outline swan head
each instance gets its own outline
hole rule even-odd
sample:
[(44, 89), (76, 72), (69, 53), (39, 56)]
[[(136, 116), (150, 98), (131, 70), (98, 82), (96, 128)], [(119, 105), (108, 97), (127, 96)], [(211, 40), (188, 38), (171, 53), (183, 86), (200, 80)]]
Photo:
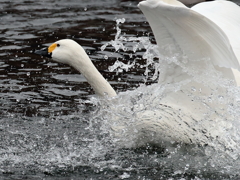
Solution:
[(84, 59), (84, 58), (85, 57), (81, 58), (81, 55), (86, 55), (85, 51), (83, 49), (78, 43), (73, 40), (69, 39), (63, 39), (58, 41), (57, 41), (49, 46), (49, 47), (39, 50), (35, 51), (35, 53), (43, 56), (48, 57), (57, 62), (60, 63), (71, 65), (71, 66), (76, 63), (74, 60), (75, 58), (80, 56), (79, 60)]

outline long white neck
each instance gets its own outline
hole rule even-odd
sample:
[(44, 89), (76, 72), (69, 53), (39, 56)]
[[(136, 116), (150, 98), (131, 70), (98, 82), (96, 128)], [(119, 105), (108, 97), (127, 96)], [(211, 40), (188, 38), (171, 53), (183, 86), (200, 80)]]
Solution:
[(116, 92), (115, 91), (102, 75), (99, 72), (93, 64), (92, 62), (81, 46), (78, 47), (80, 47), (79, 51), (75, 51), (75, 54), (72, 55), (72, 60), (70, 65), (76, 69), (84, 75), (88, 82), (92, 87), (97, 95), (103, 96), (107, 96), (111, 97), (116, 96)]

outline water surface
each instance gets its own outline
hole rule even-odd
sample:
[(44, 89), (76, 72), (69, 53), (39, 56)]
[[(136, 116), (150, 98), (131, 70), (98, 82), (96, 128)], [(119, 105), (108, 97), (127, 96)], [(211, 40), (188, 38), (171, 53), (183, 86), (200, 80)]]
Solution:
[[(0, 6), (0, 45), (0, 103), (0, 179), (129, 179), (209, 179), (238, 178), (239, 162), (238, 158), (232, 159), (222, 152), (211, 160), (212, 147), (207, 148), (203, 146), (193, 145), (183, 145), (173, 144), (161, 146), (147, 145), (138, 149), (119, 148), (116, 144), (107, 130), (107, 126), (104, 120), (116, 112), (108, 115), (108, 108), (105, 103), (100, 101), (94, 96), (94, 92), (81, 74), (69, 66), (60, 64), (34, 54), (34, 50), (49, 45), (57, 40), (67, 38), (73, 39), (83, 46), (97, 68), (111, 84), (118, 93), (129, 91), (129, 95), (132, 99), (123, 94), (121, 99), (116, 102), (116, 108), (126, 107), (126, 119), (131, 108), (136, 108), (137, 103), (146, 99), (151, 100), (151, 95), (141, 95), (150, 90), (144, 86), (153, 84), (157, 80), (152, 77), (155, 71), (153, 66), (147, 66), (148, 73), (146, 75), (146, 59), (141, 58), (146, 50), (142, 46), (136, 51), (132, 51), (132, 47), (136, 46), (136, 42), (129, 42), (124, 45), (128, 49), (116, 51), (112, 46), (107, 46), (102, 52), (101, 47), (115, 38), (117, 31), (116, 20), (124, 18), (126, 22), (118, 24), (124, 37), (147, 37), (153, 45), (155, 41), (146, 19), (137, 7), (137, 1), (119, 0), (107, 0), (101, 1), (85, 0), (79, 1), (75, 0), (63, 1), (65, 0), (38, 1), (28, 0), (8, 1), (2, 0)], [(129, 69), (121, 68), (112, 72), (108, 69), (117, 61), (132, 65)], [(225, 155), (227, 159), (222, 158), (217, 162), (218, 157)]]

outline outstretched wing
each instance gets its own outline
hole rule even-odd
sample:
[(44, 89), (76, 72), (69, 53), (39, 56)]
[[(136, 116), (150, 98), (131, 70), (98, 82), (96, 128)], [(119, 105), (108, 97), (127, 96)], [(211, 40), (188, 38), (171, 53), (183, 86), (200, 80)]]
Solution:
[(220, 27), (224, 32), (227, 36), (229, 40), (233, 50), (238, 60), (239, 63), (240, 59), (240, 7), (236, 4), (230, 1), (223, 0), (219, 0), (217, 1), (216, 1), (200, 3), (192, 7), (191, 9), (199, 13), (208, 18)]
[[(142, 11), (146, 17), (151, 27), (158, 45), (161, 54), (170, 57), (174, 55), (179, 55), (183, 57), (188, 57), (188, 61), (191, 63), (195, 63), (194, 61), (198, 61), (205, 58), (209, 58), (211, 63), (216, 67), (232, 68), (240, 70), (240, 68), (238, 60), (232, 48), (231, 43), (228, 38), (223, 29), (213, 22), (214, 18), (211, 21), (203, 12), (201, 16), (201, 14), (185, 6), (181, 3), (175, 0), (148, 0), (139, 3), (139, 7)], [(201, 66), (201, 63), (198, 62), (197, 64)]]

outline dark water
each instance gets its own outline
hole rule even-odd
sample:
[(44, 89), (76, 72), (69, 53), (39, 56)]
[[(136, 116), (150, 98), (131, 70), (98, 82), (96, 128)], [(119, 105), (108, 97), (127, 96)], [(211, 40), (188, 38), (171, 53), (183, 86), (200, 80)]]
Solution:
[[(123, 31), (136, 36), (140, 36), (151, 31), (143, 16), (136, 6), (138, 2), (124, 1), (105, 1), (101, 2), (91, 1), (42, 1), (38, 2), (32, 1), (6, 1), (1, 4), (2, 13), (1, 11), (1, 47), (0, 51), (1, 59), (1, 82), (2, 88), (1, 92), (2, 98), (10, 100), (11, 105), (0, 107), (3, 114), (7, 112), (25, 114), (28, 116), (33, 116), (39, 105), (49, 107), (49, 102), (54, 102), (60, 105), (62, 102), (72, 110), (77, 98), (85, 98), (93, 93), (86, 80), (73, 69), (67, 66), (61, 65), (42, 58), (32, 53), (35, 50), (54, 42), (59, 39), (70, 38), (75, 40), (81, 44), (88, 53), (100, 72), (113, 84), (114, 88), (118, 91), (135, 87), (142, 79), (137, 76), (135, 78), (134, 74), (142, 74), (141, 70), (137, 72), (122, 73), (117, 76), (113, 73), (108, 72), (108, 66), (114, 63), (117, 59), (111, 53), (111, 48), (103, 52), (99, 49), (104, 43), (113, 39), (116, 33), (115, 24), (116, 18), (126, 17), (127, 21), (122, 27)], [(115, 55), (124, 58), (124, 54)], [(110, 56), (106, 61), (104, 55)]]
[[(165, 162), (161, 162), (161, 157), (167, 157), (167, 153), (159, 147), (146, 147), (142, 149), (132, 150), (124, 149), (118, 150), (109, 145), (107, 134), (97, 132), (100, 130), (93, 125), (89, 128), (90, 117), (94, 115), (96, 107), (87, 101), (95, 94), (81, 74), (69, 66), (61, 65), (34, 54), (34, 50), (49, 45), (59, 39), (70, 38), (75, 40), (84, 47), (98, 69), (108, 80), (117, 92), (121, 92), (134, 89), (144, 83), (149, 84), (154, 83), (143, 75), (144, 69), (140, 66), (146, 62), (141, 57), (144, 51), (139, 51), (130, 57), (128, 51), (115, 51), (113, 47), (107, 47), (104, 51), (100, 49), (102, 45), (114, 39), (116, 34), (116, 19), (125, 18), (126, 22), (120, 25), (123, 35), (137, 37), (148, 36), (153, 43), (154, 39), (151, 30), (144, 16), (137, 7), (138, 1), (118, 0), (104, 0), (100, 1), (92, 0), (53, 0), (45, 1), (22, 0), (14, 1), (0, 0), (0, 87), (0, 179), (168, 179), (173, 178), (196, 179), (201, 178), (220, 179), (225, 176), (219, 172), (187, 171), (178, 174), (173, 167)], [(111, 72), (107, 69), (118, 59), (126, 63), (131, 62), (137, 58), (137, 65), (126, 72)], [(182, 165), (175, 158), (170, 163)]]

